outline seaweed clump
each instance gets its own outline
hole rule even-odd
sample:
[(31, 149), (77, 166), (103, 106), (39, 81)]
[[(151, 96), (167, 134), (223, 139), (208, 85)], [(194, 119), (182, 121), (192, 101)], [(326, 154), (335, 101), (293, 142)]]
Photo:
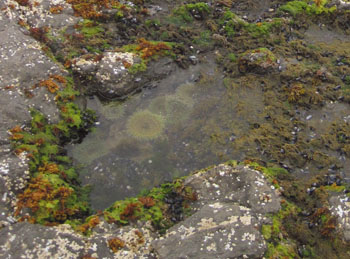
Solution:
[[(41, 85), (48, 87), (49, 92), (55, 93), (57, 92), (55, 100), (60, 111), (61, 120), (55, 124), (50, 124), (43, 114), (37, 110), (33, 109), (31, 111), (32, 120), (29, 129), (24, 128), (17, 126), (9, 131), (10, 132), (15, 154), (19, 156), (26, 156), (29, 160), (29, 167), (31, 178), (23, 192), (18, 195), (17, 208), (15, 212), (15, 216), (22, 216), (20, 220), (27, 220), (32, 223), (36, 223), (48, 225), (55, 225), (64, 222), (69, 219), (84, 217), (90, 213), (87, 195), (87, 189), (80, 186), (77, 173), (72, 166), (71, 161), (66, 155), (62, 147), (64, 144), (72, 139), (78, 139), (87, 134), (95, 119), (93, 113), (89, 111), (82, 112), (72, 101), (78, 93), (74, 90), (70, 79), (64, 79), (59, 76), (53, 76)], [(61, 90), (54, 88), (54, 92), (50, 87), (53, 77), (61, 82)], [(24, 208), (29, 209), (29, 215), (22, 212)]]
[(177, 222), (183, 220), (184, 216), (190, 212), (190, 208), (189, 205), (191, 201), (197, 200), (197, 194), (189, 187), (185, 187), (183, 184), (183, 179), (177, 179), (170, 183), (163, 184), (159, 187), (154, 188), (149, 191), (143, 192), (140, 196), (115, 202), (112, 206), (103, 212), (105, 220), (109, 223), (114, 223), (120, 225), (126, 225), (137, 220), (146, 221), (151, 221), (154, 227), (161, 233), (162, 233)]
[(139, 38), (137, 44), (132, 44), (126, 45), (121, 48), (122, 51), (134, 53), (141, 58), (141, 62), (133, 65), (126, 63), (124, 64), (128, 69), (130, 73), (134, 74), (138, 72), (146, 71), (147, 67), (147, 63), (151, 60), (156, 60), (162, 56), (173, 56), (172, 48), (172, 44), (167, 42), (149, 41), (143, 38)]
[(194, 18), (200, 20), (204, 19), (211, 11), (211, 8), (207, 3), (201, 2), (197, 3), (191, 4), (186, 4), (181, 6), (174, 10), (173, 14), (179, 19), (185, 22), (186, 23), (192, 23)]
[(281, 210), (277, 213), (271, 215), (271, 224), (261, 226), (261, 231), (264, 237), (267, 241), (268, 248), (265, 254), (265, 258), (329, 258), (345, 258), (348, 251), (348, 243), (342, 241), (336, 232), (337, 221), (336, 217), (330, 211), (328, 202), (329, 194), (333, 192), (345, 192), (346, 186), (341, 185), (339, 179), (328, 177), (317, 177), (308, 181), (304, 179), (298, 180), (286, 170), (281, 168), (263, 167), (256, 163), (249, 161), (245, 161), (251, 168), (261, 171), (276, 188), (280, 188), (283, 198), (281, 201)]
[(76, 16), (80, 16), (84, 18), (91, 19), (95, 19), (103, 17), (103, 13), (102, 10), (105, 9), (109, 9), (113, 7), (119, 6), (119, 2), (114, 0), (66, 0), (67, 3), (71, 4)]
[(141, 140), (151, 140), (160, 137), (164, 129), (164, 120), (162, 116), (152, 113), (148, 111), (137, 111), (128, 119), (126, 127), (129, 134), (134, 137)]
[(331, 8), (325, 7), (329, 0), (314, 0), (312, 5), (308, 3), (311, 1), (303, 0), (297, 0), (293, 1), (289, 1), (284, 5), (280, 7), (280, 10), (289, 13), (293, 16), (302, 15), (300, 14), (315, 15), (326, 14), (331, 13), (336, 10), (336, 6), (330, 7)]

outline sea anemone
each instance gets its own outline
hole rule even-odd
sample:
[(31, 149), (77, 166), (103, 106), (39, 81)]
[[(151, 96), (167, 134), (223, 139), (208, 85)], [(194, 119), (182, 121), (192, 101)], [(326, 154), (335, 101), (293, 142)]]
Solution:
[(184, 83), (186, 84), (179, 85), (176, 90), (175, 95), (178, 100), (182, 102), (187, 106), (191, 107), (193, 106), (195, 102), (194, 97), (198, 91), (197, 86), (191, 83)]
[(159, 115), (166, 116), (166, 96), (162, 95), (155, 97), (150, 103), (148, 107), (148, 108), (151, 112)]
[(128, 132), (131, 136), (136, 138), (140, 140), (151, 140), (160, 137), (164, 129), (164, 121), (163, 116), (152, 113), (146, 110), (144, 111), (138, 111), (133, 114), (128, 120), (126, 126)]
[(179, 122), (187, 119), (190, 113), (190, 111), (189, 113), (190, 107), (185, 104), (182, 99), (178, 99), (176, 95), (171, 95), (166, 97), (166, 117), (167, 123), (171, 124)]
[(183, 120), (188, 118), (190, 107), (184, 101), (184, 99), (180, 99), (175, 95), (168, 95), (166, 96), (159, 96), (153, 99), (148, 108), (150, 111), (156, 114), (162, 115), (165, 119), (167, 124), (172, 124)]

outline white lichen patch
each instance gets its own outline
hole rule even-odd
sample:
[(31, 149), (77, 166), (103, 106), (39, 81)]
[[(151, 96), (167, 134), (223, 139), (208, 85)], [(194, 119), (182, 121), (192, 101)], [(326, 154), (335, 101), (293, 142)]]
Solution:
[(208, 247), (207, 245), (206, 249), (208, 252), (217, 251), (217, 246), (215, 242), (211, 243)]
[(60, 17), (61, 13), (55, 14), (51, 13), (51, 8), (58, 5), (62, 8), (62, 12), (68, 11), (69, 13), (73, 14), (72, 6), (64, 0), (54, 0), (49, 2), (49, 4), (47, 0), (29, 0), (27, 5), (20, 5), (17, 1), (13, 0), (4, 0), (6, 8), (2, 10), (5, 15), (11, 20), (19, 21), (20, 20), (25, 23), (29, 24), (29, 26), (34, 28), (46, 26), (54, 24), (53, 20), (54, 21), (59, 21), (60, 26), (76, 23), (77, 18), (73, 16), (68, 16)]
[(204, 230), (211, 229), (217, 227), (217, 225), (213, 220), (213, 218), (204, 218), (200, 220), (202, 221), (197, 224), (199, 226), (198, 229), (199, 231)]
[(338, 196), (334, 196), (330, 198), (330, 210), (333, 215), (337, 217), (338, 228), (344, 235), (344, 239), (348, 241), (350, 240), (350, 199), (344, 194)]

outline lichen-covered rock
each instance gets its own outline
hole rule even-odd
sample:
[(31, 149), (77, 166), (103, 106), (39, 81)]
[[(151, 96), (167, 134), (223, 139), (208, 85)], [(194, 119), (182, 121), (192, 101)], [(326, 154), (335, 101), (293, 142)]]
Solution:
[(175, 69), (175, 65), (172, 59), (165, 57), (158, 60), (147, 63), (148, 64), (142, 63), (140, 57), (132, 53), (126, 52), (118, 52), (106, 51), (98, 57), (93, 57), (88, 54), (72, 60), (72, 68), (80, 82), (86, 93), (91, 94), (98, 94), (102, 97), (108, 99), (118, 98), (123, 99), (143, 87), (152, 88), (156, 86), (158, 81), (168, 75)]
[(159, 236), (156, 232), (152, 231), (152, 227), (148, 222), (142, 226), (128, 226), (119, 228), (115, 225), (111, 225), (103, 221), (94, 230), (93, 235), (89, 239), (89, 246), (87, 249), (87, 254), (99, 258), (125, 258), (129, 259), (136, 258), (153, 258), (151, 244), (153, 240)]
[(244, 53), (242, 55), (239, 59), (238, 62), (239, 67), (239, 71), (243, 73), (250, 72), (259, 74), (263, 74), (271, 72), (278, 71), (279, 67), (280, 67), (279, 63), (280, 63), (274, 54), (269, 50), (265, 48), (258, 48), (260, 49), (251, 50)]
[(152, 242), (156, 252), (160, 258), (235, 258), (239, 257), (254, 258), (261, 258), (265, 252), (266, 246), (264, 239), (258, 230), (267, 220), (264, 215), (280, 211), (280, 200), (274, 189), (260, 172), (242, 166), (234, 167), (227, 165), (221, 165), (199, 172), (187, 178), (184, 185), (191, 188), (196, 192), (198, 199), (193, 205), (198, 210), (183, 222), (169, 229), (164, 237)]
[(38, 1), (30, 0), (26, 1), (4, 0), (4, 7), (2, 11), (8, 17), (13, 20), (21, 20), (21, 24), (26, 23), (32, 28), (49, 27), (53, 29), (61, 29), (62, 27), (76, 23), (80, 18), (74, 17), (74, 12), (70, 4), (68, 4), (66, 0), (42, 0)]
[(1, 14), (0, 25), (0, 99), (0, 115), (0, 184), (2, 187), (0, 190), (0, 219), (1, 225), (7, 225), (14, 222), (11, 216), (11, 212), (15, 203), (16, 194), (24, 187), (28, 178), (28, 170), (27, 161), (24, 157), (19, 158), (11, 152), (9, 130), (16, 126), (22, 127), (31, 120), (30, 109), (34, 108), (42, 112), (47, 116), (49, 121), (54, 122), (58, 121), (59, 113), (54, 100), (55, 95), (51, 93), (44, 87), (39, 86), (40, 82), (47, 79), (52, 75), (64, 75), (65, 72), (61, 70), (59, 66), (52, 62), (41, 49), (40, 45), (31, 37), (23, 33), (21, 27), (5, 16)]
[(57, 227), (48, 227), (26, 223), (18, 223), (0, 230), (0, 258), (11, 258), (81, 258), (87, 256), (94, 258), (152, 258), (152, 254), (150, 244), (158, 235), (150, 230), (151, 226), (146, 225), (137, 227), (129, 227), (120, 228), (102, 221), (94, 230), (91, 236), (87, 237), (77, 233), (68, 225), (61, 225)]
[(5, 228), (0, 231), (0, 257), (5, 259), (10, 258), (77, 258), (85, 255), (85, 247), (86, 245), (83, 239), (72, 231), (69, 226), (65, 225), (56, 228), (52, 228), (39, 225), (35, 225), (27, 223), (17, 223), (12, 226)]
[(237, 204), (217, 202), (208, 204), (183, 222), (168, 230), (165, 237), (153, 242), (153, 245), (160, 258), (235, 258), (244, 256), (247, 258), (261, 258), (265, 252), (266, 246), (264, 239), (258, 230), (259, 226), (259, 221), (257, 217), (253, 215), (250, 209)]
[(198, 196), (198, 200), (194, 206), (202, 206), (207, 203), (212, 201), (235, 202), (252, 209), (255, 213), (273, 213), (280, 210), (280, 200), (273, 186), (269, 183), (261, 172), (242, 166), (233, 167), (228, 165), (220, 165), (206, 171), (201, 171), (187, 178), (184, 184), (193, 188), (196, 192)]
[(8, 152), (11, 150), (7, 150), (8, 154), (0, 155), (0, 227), (8, 225), (16, 222), (12, 216), (12, 210), (16, 205), (16, 196), (25, 186), (29, 177), (28, 160), (24, 157), (17, 157), (11, 153)]
[(82, 56), (73, 60), (73, 64), (72, 67), (74, 71), (84, 78), (93, 80), (89, 84), (90, 92), (96, 92), (106, 98), (120, 97), (128, 94), (135, 90), (135, 86), (133, 83), (133, 76), (128, 72), (128, 68), (140, 61), (134, 54), (126, 52), (106, 52), (102, 54), (100, 59), (91, 60), (90, 56)]
[(343, 233), (345, 241), (350, 241), (350, 199), (347, 195), (343, 194), (341, 195), (332, 195), (329, 200), (330, 205), (330, 209), (333, 215), (337, 216), (338, 229)]

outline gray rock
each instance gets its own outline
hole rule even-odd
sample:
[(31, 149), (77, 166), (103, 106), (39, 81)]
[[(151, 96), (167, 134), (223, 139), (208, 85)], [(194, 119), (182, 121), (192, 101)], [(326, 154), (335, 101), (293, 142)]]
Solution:
[(77, 258), (85, 255), (85, 243), (81, 236), (73, 233), (67, 225), (63, 225), (57, 228), (46, 227), (38, 225), (34, 225), (27, 223), (18, 223), (10, 227), (0, 230), (0, 257), (5, 259), (16, 258)]
[(330, 3), (333, 4), (335, 4), (337, 7), (337, 9), (342, 10), (349, 10), (350, 8), (350, 3), (346, 1), (338, 0), (334, 0)]
[(102, 60), (91, 60), (91, 55), (84, 55), (73, 60), (72, 65), (73, 71), (78, 75), (77, 78), (80, 79), (80, 84), (88, 94), (97, 94), (106, 99), (111, 99), (116, 98), (123, 99), (143, 87), (156, 87), (157, 82), (169, 74), (175, 69), (175, 65), (170, 58), (163, 58), (159, 60), (148, 63), (147, 71), (144, 71), (141, 75), (129, 73), (127, 66), (137, 65), (141, 62), (140, 58), (133, 53), (123, 52), (115, 52), (107, 51), (102, 54)]
[[(12, 152), (9, 139), (10, 135), (8, 130), (17, 125), (24, 126), (31, 121), (31, 117), (29, 111), (34, 108), (44, 113), (51, 122), (57, 122), (59, 118), (59, 112), (54, 100), (54, 94), (49, 93), (47, 89), (43, 87), (33, 87), (43, 80), (47, 80), (51, 74), (64, 75), (65, 73), (61, 68), (50, 60), (41, 49), (41, 46), (31, 37), (23, 33), (22, 29), (15, 21), (10, 19), (5, 16), (1, 16), (0, 23), (0, 104), (0, 146), (0, 184), (3, 188), (0, 189), (0, 225), (7, 225), (13, 223), (11, 216), (14, 208), (16, 195), (25, 185), (28, 178), (28, 169), (27, 160), (23, 157), (17, 157)], [(32, 97), (28, 98), (25, 93), (31, 92)]]
[(183, 222), (168, 230), (166, 236), (155, 241), (153, 245), (160, 258), (218, 258), (236, 258), (242, 256), (248, 256), (245, 258), (261, 258), (265, 252), (266, 246), (264, 239), (257, 229), (259, 226), (258, 220), (252, 213), (250, 209), (237, 204), (216, 202), (207, 204), (196, 213)]
[(342, 194), (340, 195), (332, 195), (329, 199), (330, 209), (333, 215), (337, 216), (338, 230), (340, 230), (343, 234), (344, 238), (346, 241), (350, 241), (350, 198), (345, 195), (347, 194)]
[[(19, 4), (13, 0), (6, 0), (8, 4), (6, 8), (3, 11), (7, 17), (17, 21), (20, 20), (27, 23), (31, 28), (49, 27), (52, 29), (59, 29), (65, 26), (75, 24), (80, 18), (74, 16), (74, 12), (70, 4), (67, 3), (66, 0), (45, 0), (37, 1), (36, 5), (31, 4), (30, 6), (23, 6)], [(55, 13), (51, 13), (51, 8), (55, 6), (59, 6), (63, 8), (61, 12)], [(10, 4), (13, 7), (9, 7)]]
[[(84, 256), (88, 256), (96, 258), (151, 258), (152, 254), (150, 244), (157, 235), (150, 230), (151, 227), (146, 225), (135, 227), (127, 226), (129, 227), (120, 228), (102, 221), (95, 229), (90, 237), (83, 236), (77, 233), (68, 225), (61, 225), (57, 227), (48, 227), (26, 223), (18, 223), (0, 230), (0, 258), (41, 258), (45, 259), (58, 258), (81, 258)], [(109, 240), (118, 239), (122, 245), (118, 250), (113, 252), (109, 244)]]
[(104, 52), (101, 60), (90, 60), (86, 57), (82, 56), (73, 60), (72, 65), (73, 70), (85, 79), (88, 79), (89, 83), (88, 87), (90, 88), (87, 92), (97, 93), (106, 98), (122, 97), (132, 92), (135, 88), (133, 76), (128, 71), (127, 66), (132, 66), (140, 61), (134, 54), (125, 52), (126, 53), (118, 52)]
[(152, 243), (153, 247), (160, 258), (235, 258), (239, 257), (254, 258), (261, 258), (266, 250), (266, 244), (258, 229), (267, 222), (266, 214), (280, 211), (280, 199), (274, 189), (260, 172), (242, 166), (234, 167), (222, 164), (207, 170), (200, 171), (186, 179), (184, 185), (189, 186), (197, 193), (198, 200), (192, 204), (197, 210), (192, 216), (168, 230), (166, 235)]
[(235, 202), (252, 209), (254, 212), (263, 214), (276, 212), (280, 210), (280, 200), (275, 191), (273, 186), (267, 182), (266, 178), (261, 172), (250, 169), (247, 167), (237, 166), (239, 167), (233, 167), (226, 165), (220, 165), (206, 171), (197, 173), (187, 178), (184, 184), (193, 188), (198, 193), (198, 200), (196, 206), (202, 206), (207, 203), (212, 201)]

